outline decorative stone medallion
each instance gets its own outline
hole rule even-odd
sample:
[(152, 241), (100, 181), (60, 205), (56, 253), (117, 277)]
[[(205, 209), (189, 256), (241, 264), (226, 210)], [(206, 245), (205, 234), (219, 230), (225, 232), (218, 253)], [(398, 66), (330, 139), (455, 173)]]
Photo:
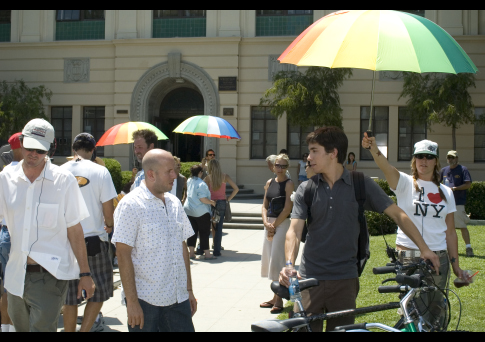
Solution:
[(89, 58), (64, 58), (64, 83), (88, 83), (90, 80), (90, 62)]

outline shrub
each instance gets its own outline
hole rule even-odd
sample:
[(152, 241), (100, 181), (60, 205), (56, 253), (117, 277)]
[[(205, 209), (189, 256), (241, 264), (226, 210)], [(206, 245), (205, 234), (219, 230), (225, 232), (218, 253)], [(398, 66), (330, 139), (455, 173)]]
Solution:
[(471, 219), (476, 219), (481, 220), (485, 219), (485, 205), (484, 201), (485, 195), (485, 182), (472, 182), (471, 186), (467, 193), (467, 202), (465, 208), (466, 211), (469, 215), (471, 212)]
[(117, 160), (113, 159), (109, 159), (107, 158), (102, 160), (105, 162), (106, 167), (110, 173), (117, 193), (120, 193), (122, 189), (122, 179), (121, 166), (120, 164)]
[[(397, 225), (389, 216), (385, 214), (381, 214), (374, 212), (366, 211), (365, 213), (367, 224), (368, 229), (371, 236), (376, 236), (384, 234), (384, 235), (391, 234), (395, 234), (397, 230)], [(396, 203), (396, 196), (390, 196), (392, 200)]]
[(377, 179), (375, 181), (388, 196), (395, 196), (395, 195), (390, 189), (389, 185), (387, 181), (383, 179)]
[(190, 170), (190, 169), (193, 165), (197, 165), (201, 163), (199, 162), (184, 162), (186, 163), (181, 163), (181, 169), (180, 173), (187, 178), (187, 179), (191, 177)]
[(129, 183), (131, 181), (132, 171), (123, 171), (121, 172), (122, 176), (122, 180), (121, 189), (123, 189), (127, 183)]

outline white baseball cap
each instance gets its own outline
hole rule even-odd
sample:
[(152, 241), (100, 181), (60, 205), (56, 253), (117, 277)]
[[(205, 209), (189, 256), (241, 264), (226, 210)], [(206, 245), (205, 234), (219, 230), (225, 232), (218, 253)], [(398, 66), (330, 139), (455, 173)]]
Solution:
[(46, 151), (50, 151), (50, 145), (54, 142), (55, 136), (55, 132), (53, 127), (50, 123), (43, 119), (33, 119), (25, 126), (22, 132), (23, 138), (23, 147), (30, 149), (37, 149)]
[(437, 143), (429, 140), (423, 140), (419, 142), (417, 142), (414, 146), (414, 151), (413, 155), (422, 154), (428, 154), (433, 155), (439, 157), (439, 147)]

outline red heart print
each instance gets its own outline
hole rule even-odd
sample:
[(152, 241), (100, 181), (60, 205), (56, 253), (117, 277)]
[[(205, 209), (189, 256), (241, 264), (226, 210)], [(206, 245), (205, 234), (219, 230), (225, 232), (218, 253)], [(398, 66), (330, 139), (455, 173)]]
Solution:
[(430, 194), (427, 195), (429, 199), (432, 203), (438, 204), (443, 201), (442, 200), (441, 197), (439, 193), (435, 194), (430, 193)]

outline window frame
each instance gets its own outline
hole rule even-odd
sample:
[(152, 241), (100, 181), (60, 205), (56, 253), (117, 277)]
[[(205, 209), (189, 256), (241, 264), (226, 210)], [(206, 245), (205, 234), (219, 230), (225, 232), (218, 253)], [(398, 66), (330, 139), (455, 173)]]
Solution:
[[(476, 132), (476, 128), (481, 126), (484, 127), (484, 133), (478, 135), (480, 136), (484, 136), (483, 141), (485, 144), (485, 125), (481, 125), (475, 124), (474, 127), (474, 148), (473, 146), (474, 152), (474, 163), (485, 163), (485, 157), (482, 159), (477, 159), (476, 156), (476, 150), (478, 149), (482, 149), (485, 153), (485, 146), (481, 147), (477, 147), (475, 146), (477, 134)], [(475, 116), (477, 117), (483, 115), (485, 115), (485, 106), (483, 107), (475, 107)], [(477, 111), (482, 111), (482, 113), (477, 113)]]
[(275, 16), (308, 16), (312, 15), (313, 17), (314, 11), (312, 10), (302, 10), (305, 11), (310, 11), (310, 13), (287, 13), (291, 10), (282, 10), (281, 9), (282, 13), (264, 14), (266, 13), (258, 13), (266, 10), (255, 10), (256, 12), (256, 17)]
[[(271, 107), (267, 106), (251, 106), (250, 109), (251, 127), (250, 144), (250, 148), (249, 152), (250, 156), (250, 160), (265, 160), (267, 156), (271, 155), (272, 154), (267, 151), (267, 144), (265, 143), (262, 144), (263, 151), (262, 155), (264, 157), (260, 158), (253, 157), (253, 141), (254, 127), (253, 110), (256, 108), (265, 108), (265, 113), (265, 115), (269, 113), (266, 110), (268, 110), (270, 115)], [(277, 124), (278, 120), (275, 116), (274, 119), (255, 119), (258, 120), (263, 120), (264, 122), (263, 130), (265, 131), (261, 133), (264, 135), (264, 139), (266, 142), (267, 127), (266, 121), (271, 120), (275, 120)], [(277, 154), (277, 143), (276, 145), (276, 149), (274, 154)], [(278, 133), (278, 129), (276, 129), (276, 136)], [(275, 126), (278, 128), (278, 125)]]
[[(410, 119), (401, 119), (401, 113), (400, 110), (408, 108), (404, 106), (399, 106), (398, 109), (398, 161), (411, 161), (412, 159), (412, 154), (411, 152), (411, 157), (409, 159), (403, 158), (401, 158), (400, 150), (401, 146), (400, 139), (401, 132), (399, 131), (401, 127), (401, 121), (410, 121)], [(413, 123), (411, 126), (411, 132), (405, 134), (411, 134), (411, 149), (413, 149), (415, 144), (419, 141), (414, 141), (414, 135), (417, 134), (422, 134), (420, 133), (416, 133), (415, 134), (416, 126), (420, 124)], [(427, 139), (428, 129), (427, 123), (424, 123), (424, 130), (425, 138), (422, 140)], [(408, 146), (404, 146), (402, 147), (406, 147)]]
[(203, 18), (207, 18), (207, 10), (201, 10), (205, 12), (204, 13), (202, 16), (196, 15), (198, 16), (185, 16), (184, 13), (187, 10), (176, 10), (178, 11), (177, 16), (155, 16), (158, 14), (155, 12), (160, 11), (164, 11), (162, 10), (152, 10), (153, 14), (152, 17), (154, 20), (159, 19), (176, 19), (174, 18), (181, 19), (188, 19)]
[(105, 21), (106, 19), (106, 13), (104, 9), (103, 12), (103, 18), (87, 19), (86, 20), (85, 15), (84, 11), (86, 10), (79, 10), (80, 12), (79, 19), (58, 19), (59, 12), (62, 11), (66, 11), (64, 10), (56, 10), (56, 22), (70, 22), (89, 21)]
[(12, 17), (11, 12), (13, 11), (9, 10), (3, 10), (1, 11), (9, 12), (8, 19), (8, 21), (2, 21), (2, 16), (0, 16), (0, 24), (11, 24)]
[[(102, 134), (98, 136), (98, 133), (104, 132), (106, 131), (105, 126), (106, 128), (106, 106), (83, 106), (82, 112), (83, 126), (83, 132), (86, 132), (92, 134), (96, 141), (97, 141), (101, 138)], [(86, 130), (86, 120), (88, 120), (88, 118), (86, 118), (86, 110), (91, 108), (94, 108), (95, 112), (95, 118), (90, 120), (94, 120), (96, 125), (95, 129), (91, 128), (90, 132)], [(104, 147), (97, 147), (96, 152), (97, 150), (97, 156), (100, 157), (104, 157)], [(98, 130), (98, 126), (97, 123), (99, 119), (103, 119), (104, 121), (102, 130)], [(102, 108), (104, 112), (103, 115), (105, 116), (98, 118), (97, 115), (98, 109), (100, 109)]]
[[(290, 160), (302, 160), (302, 157), (304, 153), (309, 153), (308, 148), (307, 144), (306, 146), (306, 141), (302, 142), (302, 137), (304, 129), (309, 128), (311, 128), (311, 132), (308, 133), (314, 132), (315, 128), (314, 126), (308, 126), (304, 127), (300, 125), (290, 125), (288, 122), (287, 127), (287, 139), (286, 148), (288, 151)], [(299, 127), (299, 133), (300, 137), (299, 142), (299, 156), (296, 158), (292, 157), (290, 151), (291, 150), (290, 146), (298, 146), (296, 145), (290, 145), (291, 140), (290, 138), (290, 134), (293, 133), (297, 133), (295, 132), (290, 132), (290, 128), (291, 126), (295, 127)], [(302, 152), (302, 148), (307, 147), (306, 151)]]
[[(375, 115), (377, 108), (387, 108), (387, 143), (386, 141), (387, 153), (386, 158), (389, 159), (389, 155), (390, 151), (389, 146), (389, 125), (390, 107), (388, 106), (374, 106), (373, 109), (374, 112), (370, 114), (373, 115), (373, 125), (372, 130), (375, 136), (376, 132), (376, 128), (375, 126), (378, 120), (376, 120)], [(370, 111), (370, 106), (360, 106), (359, 120), (360, 128), (360, 136), (362, 137), (367, 130), (367, 128), (363, 129), (362, 121), (365, 120), (370, 120), (368, 119), (363, 119), (362, 116), (362, 112), (363, 108), (369, 108)], [(360, 152), (359, 161), (373, 161), (372, 155), (371, 154), (370, 158), (364, 159), (365, 152), (364, 148), (360, 145)], [(368, 127), (368, 123), (364, 126)]]
[[(62, 138), (58, 138), (56, 137), (56, 141), (57, 145), (56, 152), (58, 156), (66, 157), (72, 155), (72, 144), (73, 138), (72, 134), (73, 114), (73, 106), (52, 106), (50, 109), (51, 114), (50, 119), (51, 124), (55, 127), (54, 120), (59, 120), (62, 126), (61, 133), (62, 131)], [(70, 110), (70, 118), (71, 122), (70, 133), (70, 142), (66, 137), (66, 129), (65, 125), (66, 121), (65, 112), (66, 110)], [(62, 118), (53, 118), (53, 111), (56, 109), (62, 109)], [(59, 154), (60, 149), (58, 148), (61, 146), (65, 146), (68, 145), (68, 150), (67, 154)], [(59, 131), (58, 129), (54, 131), (56, 131), (56, 135), (58, 135)], [(62, 140), (66, 140), (65, 142)]]

